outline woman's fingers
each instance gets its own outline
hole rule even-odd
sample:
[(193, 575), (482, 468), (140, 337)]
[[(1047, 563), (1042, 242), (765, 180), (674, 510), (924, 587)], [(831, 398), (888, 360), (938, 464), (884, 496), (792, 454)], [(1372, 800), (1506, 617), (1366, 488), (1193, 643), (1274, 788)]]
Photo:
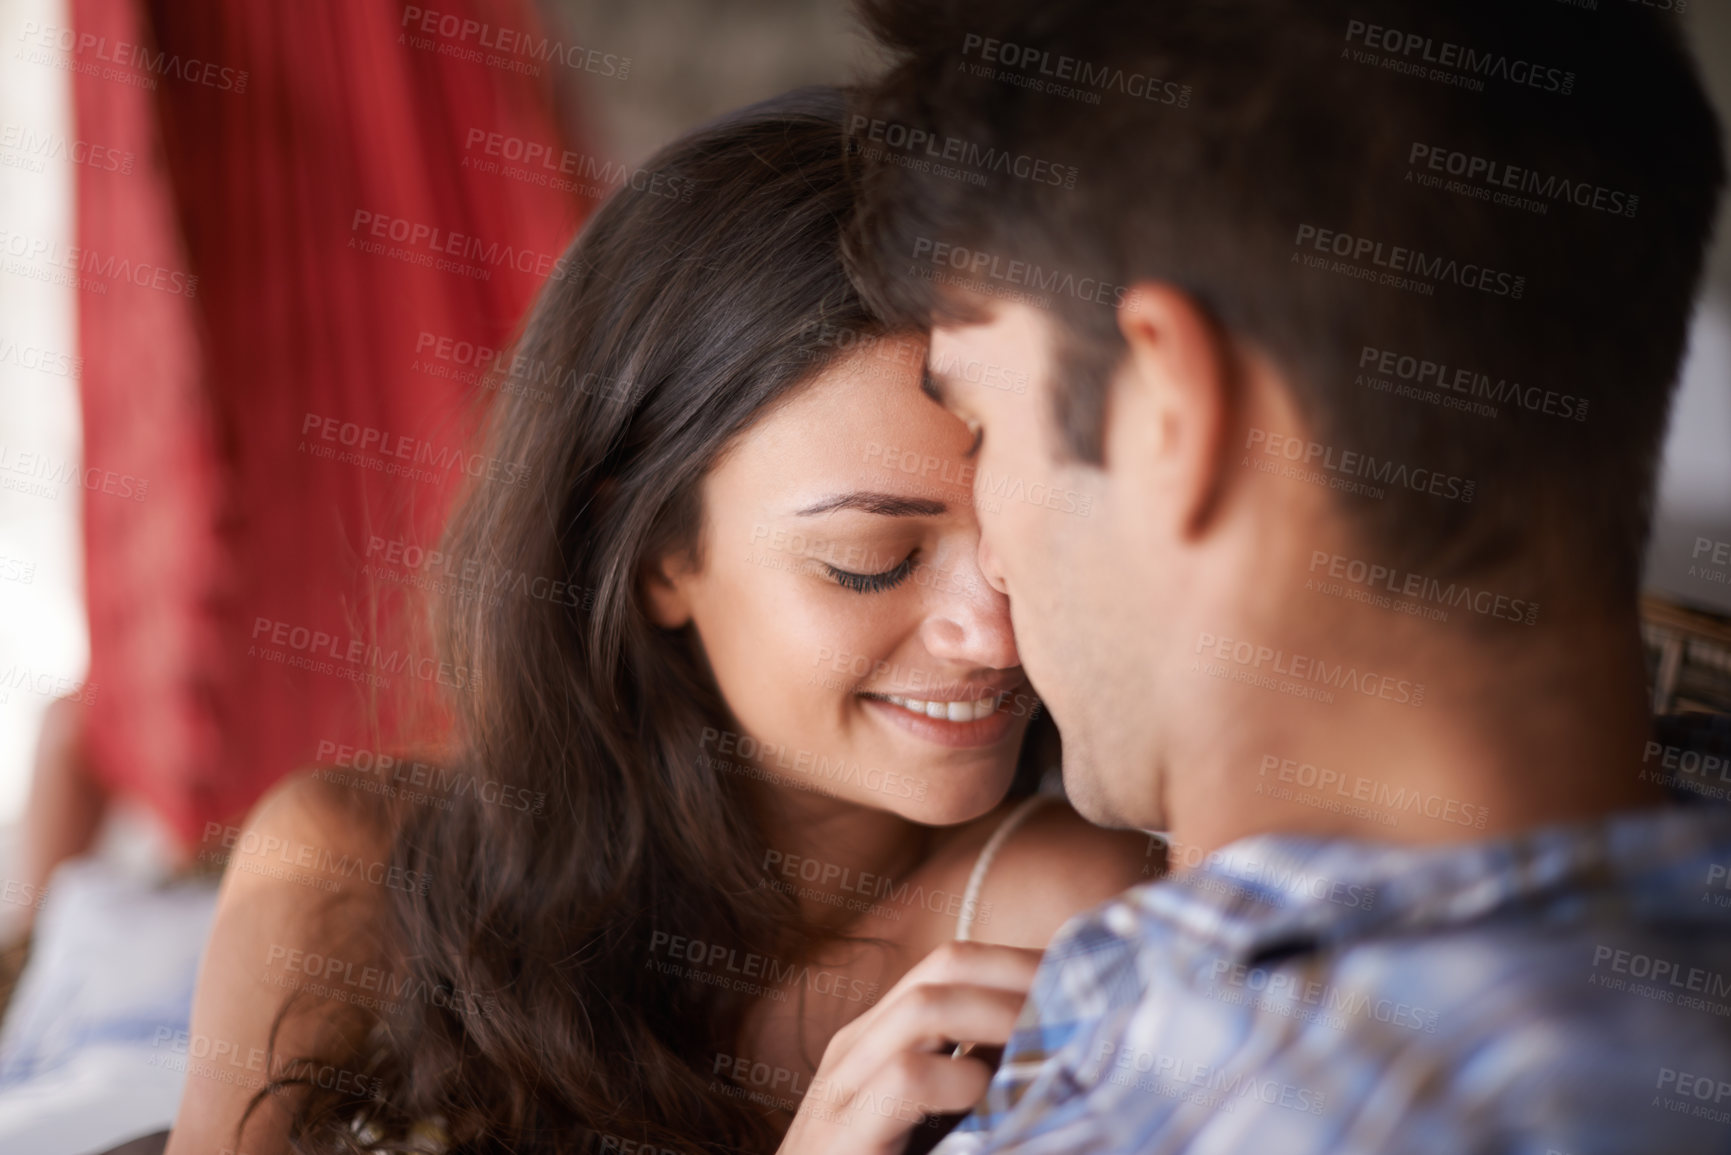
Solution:
[(912, 981), (965, 982), (980, 986), (1027, 991), (1044, 953), (1039, 950), (976, 942), (950, 941), (936, 948), (910, 970), (896, 986), (899, 987)]
[(847, 1140), (863, 1146), (825, 1146), (823, 1151), (896, 1151), (911, 1129), (930, 1115), (964, 1112), (983, 1097), (993, 1072), (985, 1063), (975, 1059), (952, 1059), (946, 1054), (904, 1052), (891, 1058), (867, 1085), (824, 1096), (818, 1113), (828, 1116), (828, 1121), (845, 1132)]
[(947, 1051), (957, 1043), (1001, 1045), (1007, 1042), (1025, 1000), (1025, 992), (964, 984), (919, 983), (877, 1009), (877, 1021), (859, 1038), (854, 1061), (877, 1067), (902, 1053), (933, 1053)]
[[(973, 942), (948, 942), (935, 949), (911, 969), (871, 1009), (836, 1035), (849, 1050), (853, 1041), (869, 1035), (880, 1044), (893, 1039), (890, 1049), (935, 1049), (946, 1039), (960, 1042), (1001, 1043), (1007, 1039), (1007, 1031), (991, 1013), (994, 1008), (1011, 1007), (1011, 1024), (1033, 980), (1041, 955), (1039, 951)], [(964, 1000), (951, 1003), (960, 989), (1006, 993), (1008, 1002)], [(968, 1030), (970, 1035), (947, 1033), (951, 1027)]]
[(895, 1155), (904, 1149), (910, 1130), (928, 1115), (965, 1111), (981, 1099), (992, 1072), (979, 1058), (950, 1058), (955, 1042), (999, 1046), (1008, 1041), (1037, 968), (1041, 952), (979, 943), (949, 943), (922, 960), (873, 1007), (834, 1035), (780, 1151), (782, 1155)]
[(911, 1131), (930, 1115), (965, 1112), (983, 1096), (993, 1072), (986, 1064), (975, 1058), (952, 1059), (946, 1054), (904, 1051), (890, 1057), (863, 1079), (828, 1074), (820, 1066), (777, 1155), (900, 1155)]

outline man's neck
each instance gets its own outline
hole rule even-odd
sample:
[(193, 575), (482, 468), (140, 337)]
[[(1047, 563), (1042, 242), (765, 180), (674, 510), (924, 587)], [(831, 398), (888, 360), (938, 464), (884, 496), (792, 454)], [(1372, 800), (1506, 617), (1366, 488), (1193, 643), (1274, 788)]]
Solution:
[[(1415, 845), (1464, 842), (1546, 825), (1583, 821), (1661, 803), (1662, 789), (1638, 773), (1649, 724), (1638, 630), (1632, 615), (1621, 623), (1530, 626), (1519, 639), (1485, 639), (1454, 627), (1413, 623), (1354, 652), (1339, 640), (1295, 639), (1294, 653), (1324, 654), (1329, 667), (1343, 669), (1329, 703), (1214, 679), (1207, 708), (1193, 715), (1188, 748), (1173, 749), (1168, 780), (1171, 837), (1194, 856), (1251, 834), (1287, 833)], [(1411, 687), (1385, 697), (1363, 687), (1395, 667)], [(1410, 691), (1422, 683), (1422, 702)]]

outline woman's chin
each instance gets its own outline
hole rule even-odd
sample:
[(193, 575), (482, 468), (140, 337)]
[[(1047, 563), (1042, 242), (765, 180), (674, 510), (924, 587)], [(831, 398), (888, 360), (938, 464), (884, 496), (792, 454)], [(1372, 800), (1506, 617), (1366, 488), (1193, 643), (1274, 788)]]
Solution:
[(924, 798), (903, 801), (896, 808), (901, 815), (919, 824), (938, 827), (959, 825), (982, 817), (1000, 805), (1008, 792), (1012, 775), (1006, 772), (1001, 781), (988, 788), (983, 788), (979, 782), (957, 783), (947, 788), (935, 782), (928, 782)]

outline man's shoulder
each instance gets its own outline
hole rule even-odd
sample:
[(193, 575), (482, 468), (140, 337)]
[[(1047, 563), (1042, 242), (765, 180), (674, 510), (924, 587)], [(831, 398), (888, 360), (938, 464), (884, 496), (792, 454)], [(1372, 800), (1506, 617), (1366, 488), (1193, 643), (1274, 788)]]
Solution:
[[(1731, 1124), (1731, 904), (1719, 906), (1713, 865), (1731, 861), (1725, 822), (1667, 812), (1619, 819), (1607, 831), (1557, 830), (1496, 844), (1437, 851), (1260, 842), (1175, 878), (1136, 887), (1070, 923), (1052, 947), (975, 1129), (998, 1132), (984, 1150), (1014, 1151), (1021, 1138), (1077, 1133), (1081, 1150), (1128, 1151), (1144, 1136), (1160, 1135), (1162, 1152), (1208, 1149), (1354, 1152), (1496, 1150), (1593, 1152), (1697, 1150), (1704, 1128)], [(1407, 1145), (1378, 1128), (1392, 1119), (1426, 1143)], [(1317, 879), (1374, 886), (1375, 900), (1329, 885)], [(1219, 1127), (1258, 1142), (1220, 1144)]]
[[(1217, 1126), (1291, 1152), (1476, 1150), (1489, 1135), (1509, 1139), (1511, 1151), (1688, 1150), (1698, 1136), (1724, 1136), (1731, 1121), (1731, 934), (1586, 923), (1573, 928), (1482, 925), (1369, 941), (1250, 966), (1168, 958), (1153, 967), (1131, 959), (1131, 938), (1116, 936), (1121, 948), (1102, 952), (1084, 990), (1098, 994), (1118, 985), (1119, 998), (1069, 999), (1062, 1004), (1068, 1028), (1048, 1018), (1039, 1036), (1047, 1055), (1059, 1049), (1071, 1106), (1060, 1117), (1091, 1117), (1102, 1134), (1161, 1132), (1176, 1151), (1207, 1147)], [(1436, 1144), (1411, 1146), (1371, 1134), (1391, 1112)], [(1018, 1074), (1027, 1086), (1048, 1082), (1030, 1068)]]
[[(1644, 918), (1627, 909), (1538, 911), (1516, 908), (1498, 917), (1379, 933), (1339, 943), (1298, 944), (1290, 953), (1236, 954), (1222, 949), (1202, 966), (1196, 957), (1167, 969), (1178, 983), (1177, 997), (1205, 994), (1228, 1004), (1321, 1021), (1346, 1045), (1354, 1037), (1375, 1038), (1374, 1050), (1389, 1050), (1388, 1037), (1424, 1048), (1478, 1051), (1524, 1033), (1533, 1038), (1639, 1041), (1660, 1030), (1674, 1039), (1699, 1034), (1718, 1040), (1731, 1039), (1731, 918), (1716, 910), (1696, 919)], [(1141, 937), (1151, 942), (1163, 932), (1150, 928)]]
[[(1661, 1150), (1651, 1144), (1672, 1134), (1718, 1134), (1731, 1119), (1731, 926), (1722, 921), (1650, 923), (1606, 916), (1557, 921), (1505, 919), (1362, 941), (1293, 965), (1310, 979), (1281, 1002), (1259, 1004), (1256, 1019), (1303, 1018), (1307, 1049), (1325, 1058), (1330, 1074), (1323, 1089), (1337, 1122), (1350, 1127), (1398, 1102), (1413, 1125), (1476, 1143), (1487, 1135), (1546, 1136), (1544, 1151)], [(1279, 1064), (1262, 1074), (1280, 1077)]]
[(1411, 1125), (1477, 1145), (1490, 1136), (1543, 1137), (1542, 1145), (1509, 1149), (1579, 1152), (1702, 1150), (1723, 1148), (1731, 1121), (1731, 934), (1723, 925), (1682, 927), (1585, 920), (1572, 926), (1488, 926), (1420, 936), (1409, 942), (1370, 942), (1349, 951), (1332, 973), (1347, 988), (1362, 980), (1372, 999), (1368, 1023), (1340, 1035), (1332, 1062), (1357, 1072), (1339, 1106), (1356, 1118), (1390, 1102), (1403, 1102)]
[(1649, 1049), (1656, 1042), (1681, 1049), (1699, 1042), (1731, 1056), (1731, 921), (1716, 919), (1682, 923), (1605, 916), (1566, 921), (1503, 919), (1352, 945), (1328, 968), (1339, 983), (1430, 998), (1430, 1026), (1420, 1033), (1451, 1042), (1449, 1049), (1474, 1051), (1552, 1049), (1554, 1063), (1577, 1067), (1604, 1063), (1607, 1056)]

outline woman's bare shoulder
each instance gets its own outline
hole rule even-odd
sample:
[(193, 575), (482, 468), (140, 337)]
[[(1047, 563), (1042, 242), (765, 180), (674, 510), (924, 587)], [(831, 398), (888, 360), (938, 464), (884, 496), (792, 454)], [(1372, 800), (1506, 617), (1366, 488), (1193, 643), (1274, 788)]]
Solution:
[(319, 840), (356, 852), (368, 851), (380, 856), (389, 850), (388, 818), (380, 796), (328, 776), (324, 769), (314, 767), (284, 777), (255, 806), (246, 824), (265, 838)]
[[(281, 1071), (285, 1059), (326, 1055), (339, 1065), (369, 1023), (338, 991), (335, 1001), (310, 997), (278, 1026), (278, 1014), (291, 994), (310, 988), (324, 994), (341, 985), (342, 978), (381, 965), (382, 951), (376, 936), (391, 868), (388, 826), (379, 800), (306, 771), (287, 777), (262, 798), (242, 824), (224, 831), (214, 852), (227, 858), (223, 881), (194, 996), (186, 1086), (166, 1155), (183, 1155), (231, 1148), (264, 1155), (287, 1150), (287, 1118), (270, 1098), (249, 1119), (243, 1148), (234, 1133), (254, 1091)], [(221, 1062), (193, 1060), (193, 1056), (221, 1056)]]

